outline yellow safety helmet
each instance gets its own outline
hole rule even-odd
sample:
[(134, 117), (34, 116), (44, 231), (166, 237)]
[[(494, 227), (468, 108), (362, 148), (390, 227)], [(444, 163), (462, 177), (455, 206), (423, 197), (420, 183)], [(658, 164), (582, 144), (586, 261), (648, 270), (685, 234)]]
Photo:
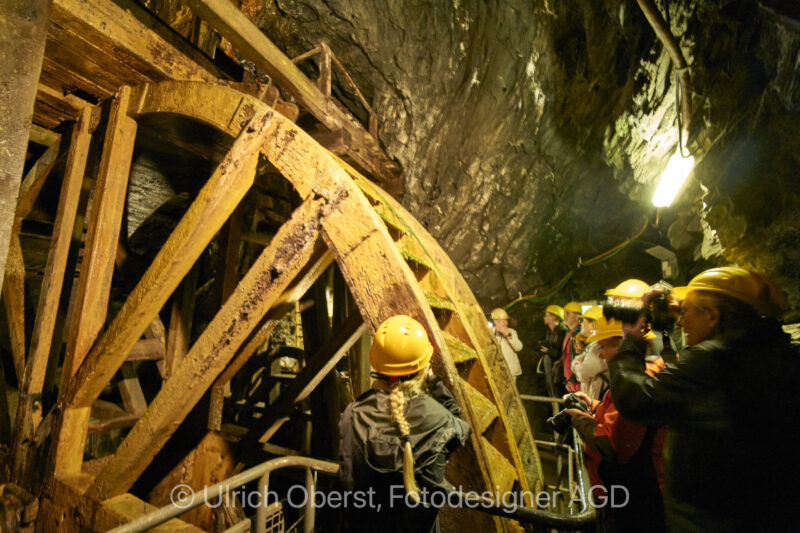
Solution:
[(649, 288), (648, 284), (641, 280), (635, 279), (629, 279), (619, 284), (617, 287), (607, 290), (605, 293), (606, 296), (629, 298), (636, 299), (640, 298), (646, 293)]
[(561, 320), (565, 319), (564, 318), (564, 311), (560, 306), (556, 305), (549, 305), (545, 310), (546, 313), (550, 313), (556, 316)]
[(424, 368), (429, 362), (433, 353), (433, 347), (423, 326), (417, 321), (407, 315), (396, 315), (383, 322), (376, 332), (369, 354), (370, 363), (377, 373), (388, 376), (404, 376), (416, 373)]
[(567, 311), (575, 313), (579, 315), (582, 313), (582, 308), (579, 302), (571, 301), (564, 306), (563, 309), (565, 312)]
[(491, 311), (490, 316), (492, 320), (503, 319), (507, 320), (509, 319), (509, 315), (508, 314), (504, 309), (500, 308), (496, 308)]
[(786, 304), (785, 298), (780, 287), (765, 276), (736, 266), (726, 266), (707, 270), (696, 276), (689, 282), (688, 287), (689, 292), (698, 291), (706, 291), (723, 294), (744, 302), (752, 307), (760, 314), (780, 318), (785, 310)]
[(622, 328), (622, 322), (614, 319), (607, 319), (603, 316), (602, 316), (596, 320), (594, 333), (585, 342), (590, 343), (614, 337), (623, 337)]
[(597, 320), (604, 315), (602, 315), (602, 306), (592, 306), (586, 310), (581, 316), (584, 318), (591, 320)]

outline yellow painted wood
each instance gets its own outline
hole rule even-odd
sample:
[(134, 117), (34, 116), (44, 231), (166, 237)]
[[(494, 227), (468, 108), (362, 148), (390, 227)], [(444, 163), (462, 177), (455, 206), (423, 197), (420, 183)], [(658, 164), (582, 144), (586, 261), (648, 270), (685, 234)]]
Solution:
[(456, 364), (463, 363), (477, 358), (477, 354), (474, 349), (473, 349), (454, 336), (444, 331), (442, 333), (450, 352), (451, 357)]
[(473, 430), (479, 434), (483, 433), (499, 415), (497, 406), (490, 400), (466, 381), (460, 378), (460, 383), (466, 394), (471, 406), (473, 415), (472, 421)]

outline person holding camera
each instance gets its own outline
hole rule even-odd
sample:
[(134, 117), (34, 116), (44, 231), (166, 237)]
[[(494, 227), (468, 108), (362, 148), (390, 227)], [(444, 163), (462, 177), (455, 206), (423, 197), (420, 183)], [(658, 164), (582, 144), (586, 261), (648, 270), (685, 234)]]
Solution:
[[(616, 356), (609, 361), (611, 391), (617, 408), (623, 417), (649, 425), (667, 424), (669, 431), (666, 473), (666, 509), (669, 526), (677, 531), (789, 531), (797, 528), (791, 488), (800, 473), (800, 461), (794, 436), (800, 434), (800, 418), (789, 412), (800, 405), (796, 376), (800, 374), (800, 356), (781, 327), (780, 319), (786, 304), (781, 290), (765, 276), (734, 266), (710, 269), (692, 278), (680, 307), (678, 323), (683, 329), (687, 346), (676, 362), (652, 377), (645, 375), (645, 316), (623, 326), (624, 339)], [(646, 306), (653, 294), (644, 297)]]
[[(616, 408), (611, 391), (606, 390), (601, 401), (590, 398), (585, 392), (578, 392), (573, 395), (584, 402), (587, 408), (568, 407), (564, 412), (570, 416), (571, 423), (583, 440), (587, 466), (593, 486), (603, 485), (609, 491), (614, 487), (623, 487), (629, 498), (624, 506), (616, 508), (604, 508), (601, 512), (602, 531), (631, 532), (647, 531), (651, 532), (666, 531), (666, 523), (662, 496), (664, 429), (636, 423), (620, 415)], [(595, 333), (587, 340), (598, 348), (600, 358), (607, 361), (616, 354), (622, 335), (622, 322), (601, 317), (596, 322)], [(651, 365), (647, 372), (653, 373), (658, 371), (657, 365)]]
[(524, 347), (515, 329), (508, 327), (509, 321), (509, 316), (505, 310), (501, 308), (494, 308), (490, 315), (494, 328), (494, 333), (513, 378), (515, 379), (522, 374), (522, 370), (519, 358), (517, 354)]

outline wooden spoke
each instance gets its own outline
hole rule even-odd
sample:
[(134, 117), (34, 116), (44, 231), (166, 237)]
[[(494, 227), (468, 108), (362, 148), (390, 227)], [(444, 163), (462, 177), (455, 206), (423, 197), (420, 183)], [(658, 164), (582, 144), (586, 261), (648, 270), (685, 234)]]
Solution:
[(339, 194), (329, 197), (313, 196), (306, 199), (279, 231), (194, 345), (171, 379), (166, 382), (144, 415), (129, 433), (114, 457), (98, 476), (89, 491), (89, 495), (99, 500), (125, 492), (131, 486), (186, 415), (205, 392), (250, 333), (311, 257), (322, 221), (339, 202)]

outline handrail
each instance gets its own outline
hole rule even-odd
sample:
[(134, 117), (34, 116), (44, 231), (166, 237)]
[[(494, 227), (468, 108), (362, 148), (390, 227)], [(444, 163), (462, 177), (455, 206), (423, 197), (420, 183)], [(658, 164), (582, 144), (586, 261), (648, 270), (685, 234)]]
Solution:
[[(267, 491), (263, 490), (268, 480), (269, 473), (276, 469), (288, 467), (302, 467), (307, 469), (306, 481), (313, 480), (309, 470), (316, 470), (331, 474), (336, 474), (340, 466), (336, 463), (305, 457), (289, 456), (270, 460), (196, 493), (192, 492), (187, 497), (160, 508), (133, 521), (113, 529), (108, 533), (134, 533), (143, 532), (165, 522), (220, 496), (224, 493), (260, 478), (261, 495), (266, 495)], [(256, 523), (256, 532), (263, 532), (265, 519)], [(257, 516), (261, 518), (262, 513), (266, 511), (266, 505), (259, 505)], [(308, 498), (308, 504), (313, 505), (313, 498)], [(309, 524), (312, 529), (306, 531), (313, 531), (313, 518)]]
[[(307, 497), (304, 515), (304, 532), (314, 531), (314, 494), (316, 482), (312, 470), (336, 475), (340, 467), (337, 463), (299, 456), (286, 456), (267, 461), (214, 485), (189, 494), (133, 521), (113, 529), (108, 533), (135, 533), (144, 532), (203, 504), (217, 499), (224, 493), (258, 479), (260, 494), (266, 498), (270, 472), (281, 468), (300, 467), (306, 470), (305, 481)], [(596, 520), (596, 512), (587, 489), (588, 472), (583, 460), (582, 442), (573, 428), (573, 447), (568, 453), (575, 453), (577, 465), (578, 485), (580, 491), (582, 506), (577, 514), (567, 515), (520, 505), (512, 507), (504, 506), (492, 499), (477, 493), (451, 493), (457, 498), (446, 501), (464, 502), (462, 506), (490, 514), (560, 529), (577, 530), (584, 528)], [(267, 502), (263, 501), (256, 509), (255, 532), (261, 533), (265, 531)], [(540, 397), (537, 401), (551, 401), (556, 399)]]

